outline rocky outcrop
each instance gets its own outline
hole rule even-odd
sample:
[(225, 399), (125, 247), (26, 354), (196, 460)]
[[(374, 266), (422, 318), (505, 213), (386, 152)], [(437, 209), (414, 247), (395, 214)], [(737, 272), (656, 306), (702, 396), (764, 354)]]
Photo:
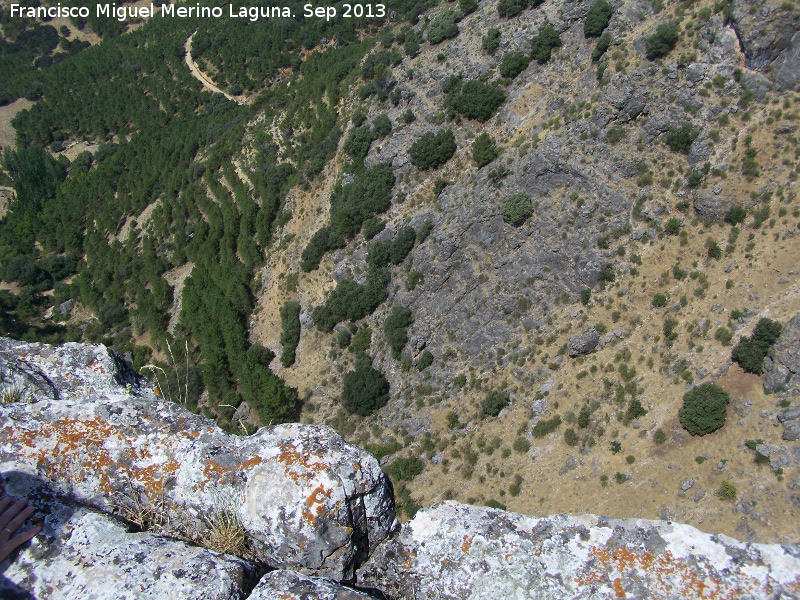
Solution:
[[(4, 406), (0, 415), (0, 471), (14, 471), (41, 478), (59, 493), (96, 509), (126, 517), (143, 507), (161, 516), (166, 522), (208, 524), (223, 514), (234, 513), (254, 541), (257, 557), (271, 566), (287, 566), (341, 580), (352, 578), (354, 570), (396, 525), (391, 485), (373, 456), (348, 444), (330, 428), (295, 424), (266, 427), (248, 437), (229, 436), (209, 420), (193, 414), (176, 404), (137, 396), (147, 396), (146, 384), (119, 390), (115, 373), (126, 371), (113, 356), (105, 363), (102, 347), (17, 346), (6, 342), (2, 368), (7, 372), (35, 373), (34, 382), (47, 381), (45, 397), (65, 399), (40, 399), (40, 388), (33, 384), (22, 389), (32, 404), (17, 403)], [(66, 398), (66, 389), (92, 390), (91, 395)], [(50, 370), (32, 368), (49, 360)]]
[(800, 371), (800, 314), (793, 317), (784, 327), (779, 338), (772, 347), (768, 356), (764, 358), (763, 368), (764, 372), (763, 383), (765, 391), (772, 392), (787, 386), (794, 390), (800, 390), (800, 378), (794, 378)]
[(40, 482), (23, 474), (6, 474), (6, 490), (13, 496), (25, 496), (35, 505), (42, 517), (43, 531), (13, 557), (0, 574), (0, 598), (48, 598), (52, 600), (90, 598), (97, 600), (114, 600), (140, 598), (156, 598), (160, 600), (237, 600), (244, 597), (257, 579), (257, 568), (237, 557), (222, 555), (182, 542), (147, 533), (129, 533), (128, 528), (113, 518), (57, 498)]
[(477, 599), (482, 598), (622, 598), (767, 597), (796, 597), (800, 579), (800, 554), (797, 548), (774, 545), (743, 544), (725, 536), (711, 536), (686, 525), (642, 520), (616, 520), (593, 516), (574, 517), (562, 515), (539, 518), (447, 502), (419, 513), (397, 536), (385, 543), (362, 570), (364, 584), (380, 583), (386, 592), (409, 598)]
[(570, 336), (567, 343), (568, 355), (572, 357), (592, 352), (598, 344), (600, 337), (598, 332), (592, 327), (581, 334)]
[(800, 81), (800, 10), (789, 3), (764, 3), (757, 5), (750, 0), (734, 0), (732, 7), (734, 23), (745, 57), (745, 66), (750, 69), (767, 70), (770, 76), (779, 86), (794, 90)]
[(249, 596), (249, 600), (305, 600), (309, 599), (320, 600), (367, 600), (374, 597), (373, 596), (345, 587), (335, 582), (320, 578), (304, 576), (293, 571), (279, 570), (264, 576)]

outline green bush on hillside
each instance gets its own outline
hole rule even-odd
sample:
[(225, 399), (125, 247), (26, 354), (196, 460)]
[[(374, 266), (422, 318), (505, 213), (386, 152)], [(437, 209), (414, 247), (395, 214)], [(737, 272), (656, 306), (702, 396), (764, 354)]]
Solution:
[(458, 12), (453, 10), (446, 10), (431, 22), (427, 30), (428, 40), (431, 45), (436, 45), (447, 39), (455, 38), (459, 33), (459, 29), (456, 23), (460, 20), (460, 16)]
[(611, 17), (614, 11), (613, 7), (605, 0), (600, 0), (591, 7), (587, 13), (584, 25), (584, 36), (587, 38), (601, 36), (608, 25)]
[(449, 93), (445, 91), (449, 96), (446, 103), (454, 110), (469, 119), (474, 119), (480, 122), (485, 122), (493, 116), (496, 111), (505, 100), (505, 93), (495, 84), (489, 84), (476, 80), (471, 80), (465, 83), (453, 85)]
[(529, 61), (529, 57), (525, 53), (517, 51), (505, 53), (502, 59), (499, 68), (501, 76), (506, 78), (513, 79), (528, 67)]
[(451, 129), (441, 131), (435, 135), (431, 132), (427, 132), (414, 142), (409, 151), (411, 162), (421, 170), (425, 170), (442, 166), (454, 155), (457, 148), (454, 135)]
[(495, 390), (490, 390), (481, 404), (481, 408), (485, 415), (496, 417), (510, 402), (510, 396), (508, 392)]
[(497, 159), (498, 153), (493, 139), (486, 131), (475, 138), (472, 148), (473, 161), (479, 169)]
[(683, 398), (683, 406), (679, 411), (679, 418), (683, 427), (693, 436), (702, 436), (719, 430), (724, 424), (727, 416), (726, 412), (730, 397), (725, 390), (713, 383), (704, 383), (687, 392)]
[(290, 367), (295, 363), (296, 353), (296, 349), (299, 342), (301, 330), (299, 316), (301, 307), (298, 302), (289, 301), (281, 308), (280, 313), (282, 328), (282, 333), (280, 339), (283, 349), (281, 356), (281, 363), (283, 367)]
[(514, 226), (521, 226), (533, 213), (532, 199), (529, 195), (523, 192), (519, 192), (511, 195), (504, 200), (501, 209), (501, 215), (504, 221)]
[(407, 329), (413, 322), (413, 315), (410, 309), (403, 306), (395, 306), (390, 314), (385, 320), (383, 325), (384, 333), (392, 350), (392, 355), (395, 360), (399, 360), (403, 349), (408, 340), (407, 333)]
[(666, 23), (658, 26), (654, 35), (645, 38), (645, 45), (646, 55), (648, 59), (653, 60), (666, 56), (675, 46), (679, 38), (677, 24), (671, 23)]
[(488, 30), (486, 35), (482, 39), (482, 48), (484, 52), (491, 55), (495, 53), (499, 47), (501, 38), (501, 33), (499, 28), (493, 27)]
[(765, 318), (761, 318), (755, 327), (752, 335), (748, 338), (742, 338), (732, 352), (732, 359), (736, 362), (747, 372), (762, 375), (764, 358), (768, 355), (770, 349), (780, 335), (782, 328), (781, 323)]
[(546, 63), (550, 60), (552, 50), (561, 46), (562, 44), (560, 36), (556, 30), (548, 22), (532, 40), (532, 45), (531, 58), (542, 64)]
[(361, 416), (368, 416), (387, 404), (389, 399), (389, 383), (382, 374), (371, 366), (372, 359), (367, 354), (360, 354), (356, 357), (354, 370), (344, 374), (343, 381), (342, 401), (345, 408), (348, 412)]

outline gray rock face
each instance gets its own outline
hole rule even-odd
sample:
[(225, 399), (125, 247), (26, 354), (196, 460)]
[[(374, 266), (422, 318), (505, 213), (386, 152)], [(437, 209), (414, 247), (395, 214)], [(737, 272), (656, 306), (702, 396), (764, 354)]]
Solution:
[(248, 600), (305, 600), (309, 599), (322, 600), (367, 600), (373, 597), (325, 579), (304, 576), (293, 571), (277, 570), (264, 576), (248, 597)]
[(567, 344), (569, 356), (577, 356), (582, 354), (586, 354), (594, 350), (600, 340), (600, 336), (593, 327), (581, 334), (570, 336)]
[(800, 562), (796, 547), (740, 543), (724, 536), (711, 536), (686, 525), (642, 520), (615, 520), (592, 516), (573, 517), (562, 515), (539, 518), (447, 502), (419, 513), (400, 533), (382, 546), (360, 573), (365, 584), (380, 583), (387, 593), (405, 597), (457, 599), (516, 598), (545, 599), (576, 598), (695, 598), (712, 586), (718, 597), (794, 597), (800, 580)]
[(693, 204), (695, 212), (700, 219), (707, 221), (717, 222), (723, 220), (727, 212), (735, 203), (734, 199), (724, 195), (704, 192), (700, 191), (695, 191), (693, 195)]
[(64, 400), (43, 400), (30, 404), (5, 404), (0, 411), (0, 472), (15, 471), (42, 478), (56, 491), (79, 502), (121, 516), (134, 509), (134, 496), (144, 507), (159, 508), (168, 518), (201, 524), (223, 511), (232, 511), (256, 542), (258, 558), (271, 565), (292, 567), (341, 580), (351, 578), (353, 571), (396, 525), (391, 487), (373, 456), (350, 445), (329, 428), (295, 424), (266, 427), (249, 437), (227, 435), (212, 422), (170, 402), (121, 394), (110, 370), (112, 365), (95, 359), (109, 354), (102, 346), (56, 348), (37, 346), (40, 354), (14, 358), (13, 343), (5, 341), (5, 367), (17, 373), (47, 358), (50, 369), (45, 377), (35, 378), (25, 392), (38, 401), (40, 381), (49, 381), (44, 397), (61, 396), (78, 385), (95, 390), (92, 395)]
[(751, 12), (754, 3), (748, 0), (734, 0), (732, 7), (735, 25), (745, 56), (745, 64), (749, 69), (764, 70), (769, 67), (767, 74), (780, 86), (795, 90), (800, 78), (800, 12), (797, 7), (790, 9), (777, 3), (773, 4), (766, 3), (759, 6), (757, 11)]
[(21, 474), (11, 474), (6, 481), (7, 492), (13, 496), (27, 496), (43, 520), (43, 531), (20, 550), (7, 565), (0, 580), (0, 598), (48, 598), (54, 600), (92, 599), (97, 600), (143, 599), (174, 600), (239, 600), (253, 584), (248, 581), (258, 576), (253, 566), (235, 557), (220, 555), (205, 549), (146, 533), (128, 533), (127, 528), (112, 518), (65, 501), (59, 500), (34, 480)]
[(773, 346), (768, 357), (764, 361), (764, 373), (763, 384), (765, 391), (772, 392), (786, 385), (792, 389), (800, 389), (800, 378), (795, 377), (800, 370), (800, 314), (793, 317), (784, 327), (779, 338)]

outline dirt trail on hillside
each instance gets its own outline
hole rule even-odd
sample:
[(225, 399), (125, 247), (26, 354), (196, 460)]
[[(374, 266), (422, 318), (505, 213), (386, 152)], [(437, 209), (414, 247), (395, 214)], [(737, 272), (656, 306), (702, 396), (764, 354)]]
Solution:
[(192, 40), (195, 34), (193, 33), (187, 40), (185, 44), (186, 56), (185, 61), (193, 76), (208, 90), (215, 93), (223, 94), (227, 99), (232, 100), (240, 104), (245, 104), (245, 101), (228, 93), (225, 92), (213, 84), (198, 68), (191, 55), (191, 50)]

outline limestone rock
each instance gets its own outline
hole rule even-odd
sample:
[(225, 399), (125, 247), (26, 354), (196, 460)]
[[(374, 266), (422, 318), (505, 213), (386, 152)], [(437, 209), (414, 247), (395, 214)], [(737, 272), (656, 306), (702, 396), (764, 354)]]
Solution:
[(305, 576), (295, 572), (286, 570), (277, 570), (264, 576), (248, 597), (248, 600), (304, 600), (312, 598), (316, 600), (369, 600), (372, 596), (343, 586), (335, 582), (325, 579)]
[(134, 371), (122, 357), (101, 344), (66, 343), (60, 346), (54, 346), (38, 343), (26, 343), (0, 337), (0, 373), (3, 383), (20, 387), (27, 401), (79, 398), (92, 394), (112, 399), (121, 399), (133, 396), (155, 399), (154, 386), (146, 379)]
[[(27, 345), (3, 340), (4, 369), (31, 375), (30, 394), (70, 398), (3, 405), (0, 409), (0, 472), (15, 471), (42, 478), (58, 492), (88, 506), (123, 516), (133, 507), (135, 497), (146, 507), (161, 506), (166, 517), (201, 524), (224, 511), (233, 511), (256, 542), (258, 557), (269, 565), (291, 567), (341, 580), (350, 578), (356, 568), (396, 525), (391, 485), (373, 456), (347, 443), (330, 428), (290, 424), (263, 428), (247, 438), (226, 434), (211, 421), (151, 395), (139, 398), (122, 393), (111, 369), (118, 364), (103, 346), (68, 345), (67, 361), (63, 349), (40, 345)], [(59, 355), (72, 366), (59, 372), (52, 367)], [(91, 395), (75, 397), (75, 390), (94, 390)], [(20, 352), (28, 346), (32, 352)], [(45, 394), (39, 393), (45, 382)]]
[(595, 349), (601, 337), (593, 327), (581, 334), (570, 336), (568, 339), (568, 354), (572, 357), (588, 353)]
[(608, 519), (595, 516), (555, 516), (539, 518), (447, 502), (420, 512), (403, 528), (402, 533), (384, 544), (360, 572), (364, 585), (381, 584), (386, 593), (406, 597), (456, 599), (515, 598), (546, 599), (575, 598), (686, 598), (698, 596), (698, 581), (712, 586), (719, 597), (794, 597), (800, 581), (800, 561), (797, 547), (741, 543), (722, 535), (708, 535), (690, 526), (657, 521)]
[(38, 482), (18, 472), (7, 477), (6, 485), (8, 493), (15, 497), (26, 496), (37, 509), (37, 513), (43, 520), (43, 531), (11, 557), (0, 578), (0, 598), (47, 598), (53, 600), (71, 600), (81, 598), (100, 600), (154, 599), (161, 600), (238, 600), (244, 597), (258, 574), (253, 566), (240, 559), (148, 533), (128, 533), (127, 528), (113, 518), (56, 498)]
[(765, 358), (763, 386), (766, 391), (772, 392), (789, 384), (792, 388), (800, 387), (800, 378), (796, 377), (800, 369), (800, 314), (793, 316), (783, 328), (779, 337), (770, 351), (769, 356)]

